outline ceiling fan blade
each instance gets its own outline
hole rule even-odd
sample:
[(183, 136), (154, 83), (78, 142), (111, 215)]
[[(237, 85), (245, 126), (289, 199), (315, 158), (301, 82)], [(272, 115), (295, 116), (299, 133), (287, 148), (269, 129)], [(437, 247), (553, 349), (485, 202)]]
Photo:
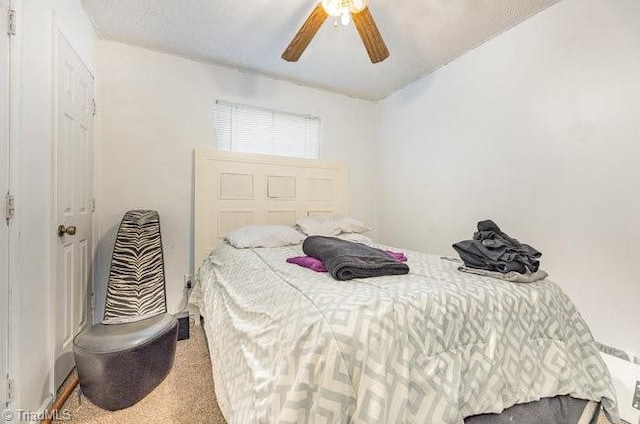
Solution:
[(358, 13), (351, 16), (369, 56), (372, 63), (377, 63), (383, 61), (389, 56), (389, 52), (370, 12), (368, 7)]
[(321, 4), (319, 3), (309, 16), (303, 25), (288, 46), (282, 55), (283, 59), (290, 62), (294, 62), (298, 60), (308, 45), (328, 16)]

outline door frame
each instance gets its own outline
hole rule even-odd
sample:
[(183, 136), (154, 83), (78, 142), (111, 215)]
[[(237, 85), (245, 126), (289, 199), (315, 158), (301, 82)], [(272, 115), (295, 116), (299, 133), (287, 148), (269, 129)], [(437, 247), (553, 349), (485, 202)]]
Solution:
[[(10, 366), (12, 346), (11, 341), (11, 288), (11, 255), (12, 251), (11, 234), (12, 222), (4, 222), (4, 212), (0, 220), (0, 225), (6, 226), (6, 231), (0, 241), (6, 250), (6, 257), (1, 259), (4, 263), (6, 258), (6, 269), (2, 270), (3, 275), (0, 276), (0, 297), (3, 303), (0, 313), (0, 323), (3, 327), (0, 336), (4, 345), (2, 353), (4, 360), (0, 367), (0, 382), (3, 386), (0, 392), (0, 410), (11, 407), (9, 396), (8, 381), (12, 374)], [(0, 197), (4, 203), (6, 193), (11, 193), (11, 148), (12, 138), (13, 92), (12, 73), (13, 69), (12, 36), (7, 32), (0, 35), (7, 38), (7, 54), (2, 59), (0, 66), (6, 67), (7, 79), (0, 82), (8, 90), (9, 94), (6, 98), (6, 121), (7, 125), (1, 129), (4, 134), (0, 142), (6, 144), (6, 149), (0, 150), (4, 154), (0, 155), (0, 169), (4, 168), (3, 173), (4, 182), (0, 188)], [(12, 9), (11, 0), (0, 0), (2, 4), (3, 19), (8, 19), (4, 14), (5, 7), (7, 12)]]
[[(51, 259), (50, 264), (50, 289), (49, 296), (50, 302), (49, 309), (50, 359), (50, 391), (55, 401), (55, 394), (59, 388), (55, 386), (54, 372), (55, 368), (55, 361), (56, 309), (55, 305), (57, 278), (57, 237), (55, 237), (54, 232), (58, 225), (58, 173), (59, 169), (58, 162), (58, 125), (57, 121), (58, 105), (58, 100), (56, 80), (56, 63), (59, 37), (63, 37), (71, 47), (94, 80), (93, 91), (92, 95), (94, 100), (96, 95), (95, 75), (73, 44), (72, 39), (66, 31), (58, 18), (52, 12), (51, 63), (51, 144), (50, 156), (51, 170), (50, 181), (51, 185), (50, 248)], [(92, 264), (88, 272), (89, 276), (88, 290), (92, 299), (94, 298), (94, 274), (97, 242), (96, 237), (97, 214), (95, 208), (96, 178), (96, 119), (94, 115), (93, 133), (90, 139), (92, 153), (91, 196), (94, 200), (92, 207), (92, 239), (91, 254)], [(90, 312), (89, 318), (93, 321), (93, 305), (89, 304), (86, 309)]]
[[(11, 379), (15, 378), (14, 360), (16, 347), (15, 342), (17, 335), (13, 323), (15, 319), (15, 300), (13, 294), (17, 280), (17, 271), (20, 258), (18, 257), (19, 235), (21, 226), (19, 168), (19, 164), (20, 146), (18, 142), (20, 135), (19, 115), (20, 111), (20, 65), (22, 17), (22, 0), (6, 0), (8, 7), (16, 12), (16, 22), (17, 28), (16, 35), (10, 36), (9, 79), (9, 118), (8, 179), (8, 189), (16, 198), (16, 209), (14, 217), (8, 227), (8, 257), (7, 301), (8, 309), (6, 313), (7, 325), (7, 360), (6, 367), (7, 377)], [(12, 409), (17, 399), (15, 397), (9, 401), (7, 408)], [(2, 384), (5, 384), (5, 378), (2, 378)]]

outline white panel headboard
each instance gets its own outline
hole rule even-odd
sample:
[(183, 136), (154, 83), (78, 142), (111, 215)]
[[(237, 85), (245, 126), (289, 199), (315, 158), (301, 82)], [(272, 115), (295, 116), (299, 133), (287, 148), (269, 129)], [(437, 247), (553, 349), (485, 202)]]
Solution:
[(221, 242), (228, 232), (245, 225), (278, 224), (293, 224), (299, 217), (329, 214), (348, 214), (347, 166), (343, 164), (316, 160), (252, 154), (241, 154), (222, 151), (196, 149), (195, 153), (194, 210), (195, 233), (194, 242), (194, 270), (198, 268), (214, 247)]

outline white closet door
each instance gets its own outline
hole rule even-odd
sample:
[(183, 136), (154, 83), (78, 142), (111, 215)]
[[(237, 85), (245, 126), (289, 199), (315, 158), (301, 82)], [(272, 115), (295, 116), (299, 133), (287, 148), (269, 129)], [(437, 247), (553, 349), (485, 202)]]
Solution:
[(55, 388), (59, 387), (73, 367), (72, 345), (73, 337), (90, 323), (89, 297), (91, 292), (92, 241), (93, 117), (93, 77), (64, 36), (57, 31), (54, 65), (55, 145), (57, 161), (55, 165), (56, 181), (57, 228), (51, 228), (57, 241), (56, 256), (56, 274), (54, 302), (55, 326), (55, 363), (54, 376)]
[[(9, 140), (10, 98), (9, 94), (10, 90), (10, 54), (7, 15), (8, 17), (8, 0), (0, 0), (0, 197), (2, 205), (4, 204), (9, 187)], [(6, 379), (8, 366), (9, 308), (8, 302), (9, 294), (8, 280), (9, 276), (8, 256), (9, 242), (9, 225), (5, 218), (5, 207), (3, 206), (0, 221), (0, 411), (7, 407), (7, 384)]]

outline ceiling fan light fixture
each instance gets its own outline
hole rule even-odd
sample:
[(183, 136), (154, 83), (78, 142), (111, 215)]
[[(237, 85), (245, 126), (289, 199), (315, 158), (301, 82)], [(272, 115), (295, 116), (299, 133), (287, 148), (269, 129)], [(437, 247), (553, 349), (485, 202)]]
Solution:
[(350, 21), (353, 21), (371, 61), (375, 64), (383, 61), (390, 55), (368, 7), (369, 0), (322, 0), (312, 11), (285, 50), (282, 55), (283, 59), (289, 62), (297, 62), (328, 16), (334, 16), (336, 26), (338, 16), (343, 25), (348, 25)]
[(321, 5), (328, 15), (336, 17), (341, 16), (358, 13), (365, 9), (367, 6), (368, 0), (322, 0)]

